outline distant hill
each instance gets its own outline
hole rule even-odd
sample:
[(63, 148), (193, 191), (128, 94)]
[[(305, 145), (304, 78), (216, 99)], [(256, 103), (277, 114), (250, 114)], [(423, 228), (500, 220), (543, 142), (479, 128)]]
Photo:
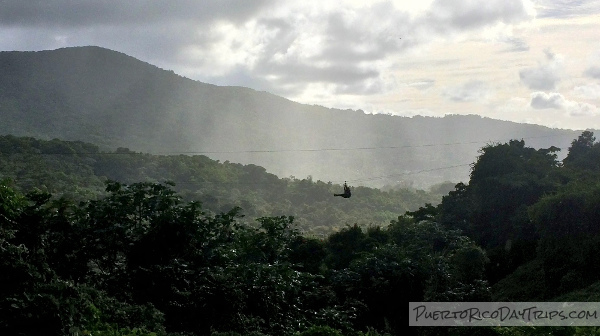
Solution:
[(327, 234), (353, 224), (364, 226), (375, 225), (385, 226), (407, 211), (414, 211), (426, 203), (437, 204), (454, 185), (439, 185), (430, 192), (408, 188), (388, 191), (365, 187), (353, 187), (354, 198), (346, 199), (332, 196), (336, 192), (342, 192), (341, 185), (306, 179), (281, 178), (266, 172), (264, 168), (252, 164), (244, 165), (235, 163), (217, 162), (203, 155), (152, 155), (128, 151), (122, 148), (108, 152), (102, 151), (95, 145), (78, 141), (45, 140), (7, 135), (0, 137), (0, 187), (5, 181), (23, 193), (36, 190), (75, 201), (89, 200), (105, 196), (105, 181), (110, 180), (128, 184), (143, 182), (156, 183), (173, 182), (175, 191), (187, 201), (200, 201), (203, 209), (216, 213), (229, 211), (235, 207), (240, 207), (246, 223), (254, 223), (256, 218), (268, 216), (294, 216), (296, 225), (305, 232), (318, 235)]
[(361, 111), (341, 110), (301, 104), (267, 93), (241, 87), (221, 87), (190, 80), (118, 52), (96, 47), (78, 47), (38, 52), (0, 52), (0, 134), (87, 141), (108, 149), (124, 146), (136, 151), (169, 154), (177, 153), (204, 154), (214, 159), (256, 164), (279, 176), (307, 177), (339, 183), (347, 180), (356, 185), (376, 186), (406, 184), (422, 187), (445, 181), (468, 181), (469, 163), (474, 161), (479, 148), (494, 140), (525, 139), (528, 145), (536, 148), (555, 146), (565, 149), (582, 132), (553, 129), (540, 126), (501, 121), (476, 116), (418, 117), (413, 118), (384, 115), (367, 115)]

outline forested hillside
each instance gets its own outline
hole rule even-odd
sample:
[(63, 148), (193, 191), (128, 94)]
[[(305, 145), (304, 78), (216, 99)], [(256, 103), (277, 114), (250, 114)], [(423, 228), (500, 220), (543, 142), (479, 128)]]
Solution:
[(30, 136), (48, 140), (55, 138), (84, 141), (96, 144), (104, 150), (126, 147), (138, 152), (172, 154), (176, 153), (205, 154), (214, 159), (258, 165), (281, 177), (293, 176), (304, 178), (310, 175), (316, 179), (340, 183), (349, 179), (357, 185), (377, 186), (403, 184), (423, 188), (446, 181), (468, 181), (469, 165), (476, 158), (478, 149), (490, 142), (524, 138), (534, 148), (546, 148), (552, 145), (565, 149), (578, 132), (494, 120), (477, 116), (415, 117), (410, 118), (385, 115), (368, 115), (360, 111), (341, 110), (299, 104), (268, 93), (240, 87), (220, 87), (190, 80), (117, 52), (95, 47), (80, 47), (38, 52), (0, 52), (0, 135)]
[[(566, 300), (593, 301), (600, 297), (600, 292), (594, 290), (600, 282), (600, 273), (597, 266), (600, 262), (598, 219), (600, 212), (600, 142), (596, 142), (592, 132), (586, 131), (573, 141), (564, 160), (557, 161), (556, 148), (536, 149), (525, 146), (525, 142), (515, 140), (502, 144), (484, 147), (481, 155), (474, 164), (469, 185), (460, 184), (444, 198), (431, 217), (448, 229), (459, 229), (486, 250), (490, 262), (487, 268), (487, 278), (493, 286), (493, 297), (500, 301), (511, 301)], [(576, 295), (572, 291), (583, 291)], [(586, 292), (588, 285), (591, 290)]]
[(255, 218), (266, 216), (294, 216), (299, 227), (306, 233), (320, 235), (336, 231), (348, 225), (385, 225), (402, 213), (413, 210), (426, 203), (439, 204), (443, 195), (453, 188), (453, 183), (439, 184), (429, 192), (405, 188), (386, 191), (358, 186), (352, 189), (354, 197), (347, 199), (332, 197), (334, 193), (342, 191), (342, 185), (310, 179), (279, 178), (259, 166), (215, 161), (205, 156), (174, 155), (170, 156), (138, 153), (122, 148), (106, 152), (91, 144), (80, 142), (53, 140), (49, 141), (11, 136), (0, 136), (0, 179), (7, 178), (13, 181), (16, 188), (23, 192), (37, 190), (51, 193), (57, 197), (63, 196), (77, 200), (94, 199), (104, 195), (106, 181), (110, 180), (125, 184), (140, 182), (170, 182), (183, 199), (200, 201), (205, 209), (217, 213), (239, 207), (248, 221), (253, 222)]
[[(257, 218), (254, 225), (244, 224), (237, 207), (218, 213), (203, 210), (202, 205), (174, 191), (169, 184), (147, 182), (128, 184), (107, 182), (104, 195), (95, 195), (93, 181), (81, 190), (79, 203), (38, 190), (24, 194), (15, 186), (20, 180), (37, 179), (18, 167), (20, 156), (38, 158), (61, 156), (106, 163), (100, 153), (88, 156), (98, 148), (84, 143), (44, 142), (32, 139), (3, 138), (2, 154), (10, 148), (10, 143), (29, 144), (29, 150), (1, 158), (4, 165), (11, 161), (16, 175), (0, 183), (0, 282), (0, 333), (10, 335), (257, 335), (549, 335), (595, 335), (599, 328), (561, 327), (407, 328), (406, 315), (409, 301), (597, 301), (600, 296), (599, 243), (598, 217), (600, 213), (600, 144), (591, 132), (585, 132), (573, 140), (564, 161), (557, 160), (556, 148), (534, 149), (521, 140), (485, 146), (473, 166), (469, 184), (458, 183), (438, 206), (428, 205), (399, 215), (386, 226), (348, 226), (322, 239), (300, 235), (293, 216), (268, 216)], [(135, 155), (144, 158), (149, 172), (162, 166), (158, 158), (121, 149), (110, 155), (129, 163)], [(91, 167), (76, 172), (67, 160), (50, 159), (47, 167), (60, 164), (73, 183)], [(215, 175), (223, 172), (221, 165), (200, 156), (191, 159), (205, 161), (203, 170)], [(249, 167), (231, 165), (229, 178)], [(45, 183), (42, 189), (59, 176), (56, 169)], [(308, 193), (298, 189), (297, 197), (316, 197)], [(136, 166), (122, 165), (120, 171), (125, 174)], [(252, 178), (269, 178), (263, 171)], [(286, 182), (306, 186), (314, 182)]]

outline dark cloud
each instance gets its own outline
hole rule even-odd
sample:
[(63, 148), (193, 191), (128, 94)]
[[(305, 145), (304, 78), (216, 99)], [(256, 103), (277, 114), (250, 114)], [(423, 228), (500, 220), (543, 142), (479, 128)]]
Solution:
[(553, 68), (546, 66), (540, 66), (542, 67), (522, 69), (519, 73), (520, 79), (525, 85), (531, 89), (536, 90), (554, 90), (556, 86), (560, 79)]
[(600, 114), (600, 109), (594, 105), (587, 103), (567, 100), (564, 96), (559, 93), (554, 92), (550, 93), (540, 92), (535, 92), (531, 94), (531, 99), (530, 106), (535, 109), (558, 109), (565, 110), (568, 115), (574, 117), (595, 116)]
[(564, 107), (565, 103), (565, 98), (561, 94), (557, 93), (535, 92), (531, 94), (531, 99), (530, 106), (535, 109), (560, 109)]
[(2, 10), (0, 14), (0, 26), (41, 27), (72, 27), (76, 28), (103, 25), (117, 25), (121, 26), (144, 25), (159, 25), (165, 22), (180, 21), (197, 22), (211, 22), (215, 20), (225, 18), (232, 21), (242, 21), (250, 17), (259, 10), (274, 2), (274, 0), (262, 0), (244, 1), (228, 0), (210, 1), (180, 0), (171, 2), (163, 1), (132, 1), (110, 0), (78, 1), (66, 0), (4, 0), (0, 2)]
[(62, 0), (0, 0), (0, 41), (4, 47), (10, 44), (12, 50), (33, 50), (54, 49), (67, 46), (95, 45), (119, 51), (159, 66), (174, 69), (185, 67), (181, 62), (181, 51), (190, 46), (207, 47), (220, 37), (210, 30), (211, 25), (219, 20), (240, 24), (251, 18), (261, 10), (273, 4), (274, 0), (239, 1), (231, 0), (208, 1), (180, 0), (175, 2), (157, 1), (131, 1), (109, 0), (82, 1)]

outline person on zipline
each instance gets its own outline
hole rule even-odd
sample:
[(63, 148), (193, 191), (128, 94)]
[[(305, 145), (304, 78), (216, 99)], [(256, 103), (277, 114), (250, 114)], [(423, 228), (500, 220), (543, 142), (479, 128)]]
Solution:
[(334, 196), (340, 196), (344, 198), (350, 198), (351, 196), (351, 192), (345, 180), (344, 187), (344, 192), (341, 194), (334, 194)]

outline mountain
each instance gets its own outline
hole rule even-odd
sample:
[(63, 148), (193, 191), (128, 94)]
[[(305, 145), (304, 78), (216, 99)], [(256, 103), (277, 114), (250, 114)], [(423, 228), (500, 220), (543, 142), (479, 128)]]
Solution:
[(445, 181), (468, 181), (469, 163), (474, 161), (480, 148), (492, 142), (523, 138), (529, 146), (538, 148), (556, 146), (565, 150), (581, 132), (490, 119), (472, 115), (464, 116), (453, 115), (442, 118), (369, 115), (359, 111), (334, 109), (297, 103), (268, 93), (241, 87), (222, 87), (191, 80), (118, 52), (96, 47), (78, 47), (36, 52), (0, 52), (0, 133), (49, 139), (56, 138), (91, 142), (107, 149), (125, 147), (132, 150), (160, 154), (205, 154), (214, 159), (257, 164), (280, 176), (308, 177), (337, 183), (347, 180), (352, 184), (375, 186), (406, 184), (422, 187)]

